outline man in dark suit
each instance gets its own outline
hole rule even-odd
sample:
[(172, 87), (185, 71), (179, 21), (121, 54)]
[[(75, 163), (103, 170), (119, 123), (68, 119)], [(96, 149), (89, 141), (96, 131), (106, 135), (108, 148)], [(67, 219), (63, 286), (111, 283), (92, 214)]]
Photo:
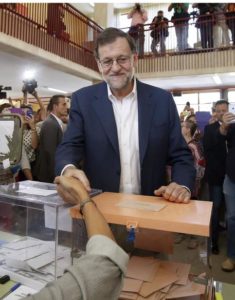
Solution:
[[(190, 198), (190, 190), (193, 186), (195, 173), (191, 154), (181, 134), (181, 129), (178, 115), (175, 104), (170, 93), (158, 88), (140, 82), (134, 78), (134, 71), (137, 61), (137, 56), (134, 42), (130, 36), (116, 28), (107, 28), (101, 33), (96, 42), (95, 53), (99, 69), (105, 82), (81, 89), (73, 94), (69, 124), (61, 144), (58, 148), (56, 156), (56, 173), (75, 177), (82, 181), (86, 188), (90, 190), (90, 185), (105, 191), (131, 193), (149, 195), (162, 195), (170, 201), (183, 202), (188, 202)], [(172, 165), (172, 182), (166, 186), (166, 165)], [(83, 163), (83, 171), (78, 169), (81, 162)]]
[(223, 191), (223, 185), (225, 174), (226, 158), (227, 154), (226, 141), (222, 139), (218, 139), (217, 137), (223, 115), (228, 111), (228, 102), (224, 100), (216, 101), (215, 108), (215, 112), (217, 121), (213, 123), (206, 126), (204, 130), (203, 144), (204, 146), (204, 152), (206, 163), (205, 177), (209, 187), (209, 193), (210, 199), (213, 203), (212, 216), (211, 228), (212, 238), (212, 250), (213, 254), (219, 254), (218, 240), (219, 230), (219, 216), (221, 205), (224, 200)]
[(51, 98), (47, 109), (50, 113), (46, 120), (42, 124), (40, 135), (39, 152), (37, 164), (36, 168), (37, 170), (37, 180), (44, 182), (53, 183), (55, 176), (55, 171), (54, 173), (55, 165), (55, 155), (56, 149), (62, 139), (63, 135), (63, 123), (61, 119), (63, 116), (67, 114), (67, 104), (64, 96), (56, 95)]

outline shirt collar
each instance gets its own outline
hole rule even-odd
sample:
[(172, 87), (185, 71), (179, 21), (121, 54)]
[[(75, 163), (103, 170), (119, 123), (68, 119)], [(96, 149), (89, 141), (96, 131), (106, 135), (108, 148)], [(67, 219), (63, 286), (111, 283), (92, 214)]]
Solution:
[(52, 116), (56, 119), (60, 126), (64, 125), (63, 124), (62, 120), (55, 115), (56, 114), (51, 113)]
[[(124, 98), (130, 97), (137, 98), (132, 96), (135, 96), (137, 93), (137, 88), (136, 79), (134, 76), (134, 85), (132, 91), (126, 96)], [(107, 85), (107, 91), (109, 100), (113, 100), (117, 98), (113, 95), (111, 90), (108, 84)]]

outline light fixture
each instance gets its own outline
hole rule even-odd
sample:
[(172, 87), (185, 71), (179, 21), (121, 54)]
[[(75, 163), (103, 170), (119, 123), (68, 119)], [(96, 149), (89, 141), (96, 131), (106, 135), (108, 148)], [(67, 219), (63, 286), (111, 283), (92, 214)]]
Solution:
[(26, 70), (23, 74), (23, 79), (25, 80), (29, 80), (34, 79), (36, 71), (34, 70)]
[(55, 92), (62, 93), (62, 94), (66, 94), (69, 92), (61, 90), (53, 88), (48, 87), (48, 90)]
[(222, 84), (222, 81), (218, 74), (214, 74), (212, 78), (213, 78), (214, 82), (218, 85)]

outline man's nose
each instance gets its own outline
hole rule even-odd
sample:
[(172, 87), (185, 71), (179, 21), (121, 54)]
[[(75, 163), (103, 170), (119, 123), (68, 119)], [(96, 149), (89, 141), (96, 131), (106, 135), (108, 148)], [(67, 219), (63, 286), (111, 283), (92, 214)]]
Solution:
[(113, 70), (119, 70), (121, 67), (116, 60), (113, 60), (112, 69)]

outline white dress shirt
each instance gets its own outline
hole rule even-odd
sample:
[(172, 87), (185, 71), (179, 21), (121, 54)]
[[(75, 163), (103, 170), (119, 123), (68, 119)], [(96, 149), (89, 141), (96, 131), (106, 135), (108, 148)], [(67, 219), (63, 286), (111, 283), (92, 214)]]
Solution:
[(122, 100), (118, 100), (112, 93), (108, 85), (107, 84), (108, 92), (108, 97), (112, 103), (116, 124), (118, 137), (121, 169), (120, 185), (119, 192), (125, 193), (140, 194), (141, 190), (140, 183), (140, 170), (139, 147), (138, 120), (138, 106), (137, 97), (136, 80), (134, 80), (134, 85), (133, 89), (130, 94), (123, 98)]
[(52, 116), (56, 119), (58, 123), (61, 128), (62, 132), (64, 131), (64, 125), (62, 120), (55, 115), (56, 114), (51, 113)]

